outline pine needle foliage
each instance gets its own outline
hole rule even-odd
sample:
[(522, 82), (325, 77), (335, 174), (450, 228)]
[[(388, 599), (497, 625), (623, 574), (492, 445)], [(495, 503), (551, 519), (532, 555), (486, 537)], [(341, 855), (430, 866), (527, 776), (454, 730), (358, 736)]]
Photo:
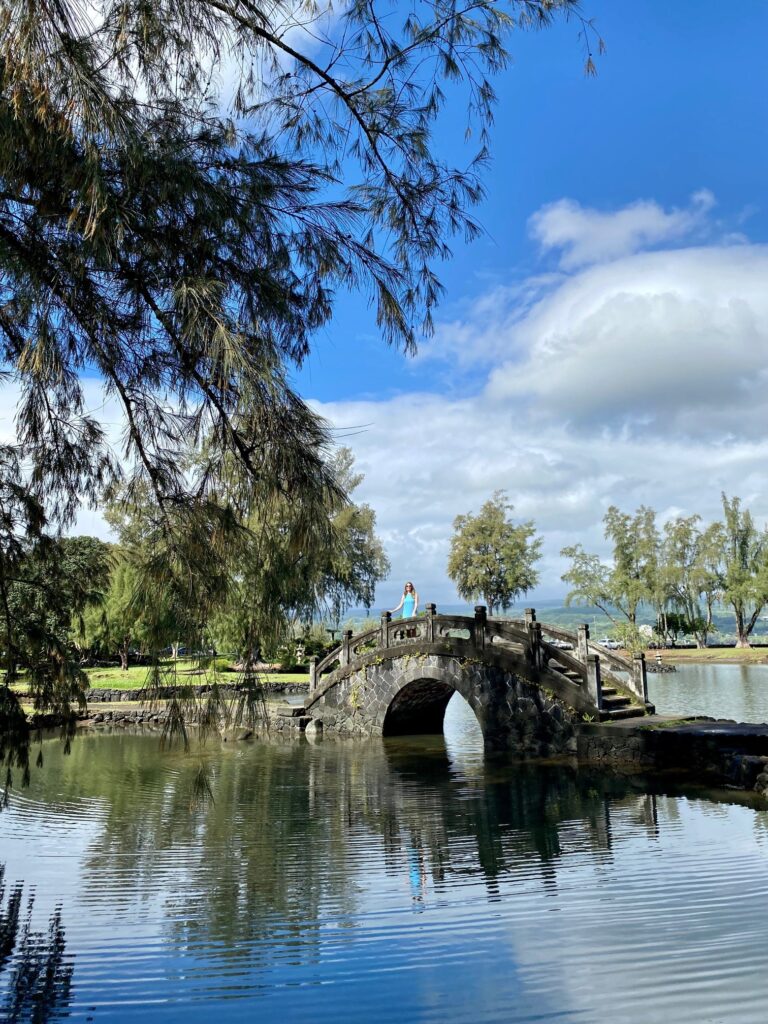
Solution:
[(534, 567), (541, 557), (541, 539), (536, 536), (534, 523), (530, 521), (516, 524), (508, 517), (514, 507), (509, 503), (503, 490), (498, 490), (483, 505), (477, 515), (459, 515), (454, 519), (447, 574), (454, 581), (458, 595), (467, 602), (483, 598), (490, 616), (498, 609), (506, 611), (519, 596), (536, 586), (539, 574)]
[[(386, 340), (412, 351), (419, 332), (428, 328), (441, 289), (433, 266), (448, 255), (450, 235), (479, 233), (470, 211), (483, 194), (478, 172), (485, 158), (495, 99), (490, 78), (507, 64), (506, 39), (512, 29), (547, 26), (557, 14), (577, 16), (588, 41), (592, 32), (574, 0), (513, 0), (504, 7), (490, 0), (420, 0), (399, 10), (377, 0), (355, 0), (343, 6), (276, 0), (1, 0), (0, 5), (0, 328), (4, 363), (22, 389), (17, 426), (37, 487), (46, 494), (52, 520), (71, 519), (82, 496), (95, 499), (104, 483), (134, 464), (162, 504), (204, 493), (226, 457), (252, 479), (262, 474), (271, 442), (300, 451), (302, 472), (312, 468), (313, 440), (325, 431), (290, 387), (285, 368), (303, 361), (315, 332), (329, 321), (338, 289), (363, 289), (369, 296)], [(467, 122), (479, 148), (464, 170), (447, 165), (434, 152), (433, 128), (449, 93), (462, 87), (467, 101)], [(83, 374), (99, 377), (125, 417), (124, 458), (116, 459), (83, 396)], [(206, 457), (191, 479), (179, 454), (206, 438)], [(267, 457), (267, 472), (280, 476)]]
[(73, 641), (88, 607), (101, 601), (109, 580), (109, 546), (93, 538), (50, 536), (42, 505), (20, 480), (23, 475), (13, 448), (0, 447), (0, 692), (0, 765), (5, 768), (4, 791), (0, 804), (5, 802), (17, 767), (24, 783), (29, 777), (30, 731), (14, 685), (23, 681), (27, 701), (35, 712), (54, 714), (63, 724), (65, 739), (70, 739), (74, 722), (72, 707), (84, 708), (87, 679), (79, 664)]
[[(147, 561), (146, 594), (157, 594), (163, 584), (196, 611), (209, 609), (228, 584), (227, 560), (246, 534), (255, 506), (265, 509), (298, 495), (308, 537), (323, 526), (330, 497), (344, 498), (328, 466), (330, 430), (291, 387), (290, 372), (304, 360), (318, 331), (329, 323), (340, 290), (366, 293), (384, 340), (410, 353), (431, 322), (441, 289), (435, 266), (450, 255), (450, 237), (474, 238), (480, 231), (471, 210), (479, 202), (495, 98), (491, 78), (505, 67), (510, 32), (547, 26), (559, 15), (576, 18), (585, 44), (585, 70), (591, 73), (594, 32), (574, 0), (417, 0), (400, 8), (378, 0), (353, 0), (341, 7), (305, 0), (0, 0), (0, 373), (20, 394), (16, 416), (17, 445), (0, 459), (0, 488), (19, 523), (3, 525), (6, 563), (12, 567), (18, 535), (38, 536), (43, 518), (52, 533), (72, 523), (82, 502), (97, 503), (105, 488), (119, 487), (129, 507), (152, 495), (154, 555)], [(462, 169), (448, 164), (437, 154), (433, 131), (441, 112), (465, 96), (467, 136), (478, 144)], [(97, 379), (125, 424), (121, 450), (113, 451), (96, 412), (88, 408), (83, 382)], [(55, 695), (77, 696), (78, 682), (64, 658)]]

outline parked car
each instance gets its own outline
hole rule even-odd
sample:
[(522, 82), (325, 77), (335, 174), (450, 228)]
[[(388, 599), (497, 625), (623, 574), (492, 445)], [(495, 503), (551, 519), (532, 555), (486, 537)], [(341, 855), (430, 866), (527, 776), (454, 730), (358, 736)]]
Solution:
[(549, 641), (551, 645), (557, 648), (564, 650), (573, 650), (573, 645), (569, 642), (558, 639), (553, 639)]
[(620, 644), (608, 637), (605, 637), (595, 642), (609, 650), (617, 650), (620, 648)]

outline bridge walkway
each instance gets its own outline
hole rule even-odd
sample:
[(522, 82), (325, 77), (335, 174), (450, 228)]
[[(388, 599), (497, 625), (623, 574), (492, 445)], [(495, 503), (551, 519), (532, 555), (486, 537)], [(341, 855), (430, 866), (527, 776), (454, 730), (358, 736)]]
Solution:
[(425, 615), (412, 619), (391, 619), (390, 613), (384, 613), (378, 626), (355, 635), (345, 630), (341, 644), (320, 661), (312, 660), (310, 666), (310, 694), (305, 706), (306, 710), (355, 667), (422, 653), (442, 653), (446, 651), (481, 662), (492, 663), (507, 661), (523, 668), (528, 678), (559, 690), (559, 696), (589, 720), (606, 721), (645, 716), (655, 709), (648, 703), (645, 659), (641, 653), (630, 658), (592, 642), (586, 623), (573, 632), (553, 624), (537, 622), (535, 609), (526, 609), (523, 621), (487, 617), (485, 606), (477, 605), (473, 616), (438, 615), (435, 604), (427, 604)]

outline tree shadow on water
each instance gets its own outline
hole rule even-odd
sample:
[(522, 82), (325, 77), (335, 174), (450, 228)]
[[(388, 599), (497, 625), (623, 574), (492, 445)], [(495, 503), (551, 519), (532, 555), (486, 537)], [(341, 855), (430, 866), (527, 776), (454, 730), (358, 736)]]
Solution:
[(49, 920), (47, 932), (33, 930), (32, 915), (34, 899), (31, 895), (24, 905), (22, 883), (17, 883), (7, 896), (4, 881), (4, 867), (0, 864), (0, 1020), (15, 1024), (23, 1022), (40, 1024), (69, 1016), (70, 993), (73, 967), (65, 952), (66, 943), (60, 908), (56, 908)]

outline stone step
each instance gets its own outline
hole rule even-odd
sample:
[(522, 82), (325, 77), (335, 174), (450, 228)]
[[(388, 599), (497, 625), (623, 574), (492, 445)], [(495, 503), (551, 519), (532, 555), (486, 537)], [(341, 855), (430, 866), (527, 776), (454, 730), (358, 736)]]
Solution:
[(608, 709), (614, 709), (627, 706), (631, 704), (631, 700), (629, 697), (622, 695), (606, 695), (604, 690), (603, 693), (603, 705)]
[(581, 675), (576, 671), (570, 668), (568, 668), (555, 664), (550, 666), (560, 674), (574, 681), (581, 681)]
[(602, 721), (625, 719), (637, 717), (644, 717), (645, 713), (644, 710), (636, 705), (630, 705), (626, 707), (618, 708), (613, 710), (607, 709), (602, 709), (600, 717)]
[(295, 717), (301, 718), (306, 715), (304, 705), (298, 704), (296, 705), (282, 704), (275, 707), (274, 714), (280, 717), (296, 718)]

